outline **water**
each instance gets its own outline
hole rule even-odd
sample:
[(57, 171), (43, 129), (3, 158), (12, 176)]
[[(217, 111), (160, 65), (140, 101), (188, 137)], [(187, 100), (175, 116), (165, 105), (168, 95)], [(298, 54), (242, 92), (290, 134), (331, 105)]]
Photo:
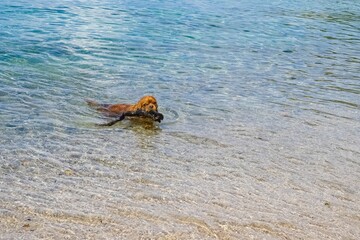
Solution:
[[(249, 1), (159, 1), (97, 1), (15, 1), (3, 0), (0, 4), (0, 218), (0, 239), (85, 239), (360, 239), (360, 233), (360, 17), (360, 5), (358, 1)], [(97, 127), (96, 123), (109, 121), (86, 106), (84, 99), (93, 99), (106, 103), (133, 102), (148, 94), (156, 96), (165, 119), (161, 124), (124, 121), (111, 127)]]

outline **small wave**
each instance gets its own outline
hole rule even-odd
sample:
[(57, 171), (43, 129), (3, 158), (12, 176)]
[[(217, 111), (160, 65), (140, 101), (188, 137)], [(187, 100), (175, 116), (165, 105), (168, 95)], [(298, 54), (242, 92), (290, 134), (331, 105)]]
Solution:
[(173, 124), (177, 122), (180, 116), (179, 115), (177, 111), (173, 109), (166, 107), (167, 108), (163, 108), (161, 112), (163, 113), (164, 117), (164, 123), (162, 124), (166, 125)]

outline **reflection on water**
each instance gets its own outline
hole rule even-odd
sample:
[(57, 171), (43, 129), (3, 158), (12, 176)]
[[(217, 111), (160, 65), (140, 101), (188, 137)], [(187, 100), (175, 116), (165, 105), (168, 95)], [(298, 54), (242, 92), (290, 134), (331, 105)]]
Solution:
[[(0, 2), (0, 217), (1, 239), (40, 238), (157, 239), (359, 239), (360, 163), (360, 118), (359, 33), (360, 5), (352, 1), (289, 2), (233, 1), (220, 2), (194, 1), (85, 1), (54, 3), (40, 0), (11, 2), (7, 0)], [(110, 127), (96, 126), (112, 119), (101, 116), (86, 105), (83, 99), (94, 99), (104, 103), (136, 102), (142, 95), (155, 94), (165, 119), (160, 124), (141, 120), (124, 120)]]

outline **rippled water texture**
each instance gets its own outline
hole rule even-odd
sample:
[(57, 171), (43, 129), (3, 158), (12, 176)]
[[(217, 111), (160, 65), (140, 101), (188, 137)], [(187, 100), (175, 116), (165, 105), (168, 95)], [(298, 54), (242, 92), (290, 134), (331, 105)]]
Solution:
[[(42, 0), (20, 1), (1, 0), (0, 8), (0, 239), (316, 239), (360, 239), (360, 1), (237, 1), (198, 0), (188, 1), (124, 1), (106, 0), (48, 1)], [(147, 93), (156, 96), (165, 119), (161, 124), (127, 120), (110, 127), (95, 126), (110, 120), (86, 106), (84, 99), (93, 99), (104, 103), (134, 102)]]

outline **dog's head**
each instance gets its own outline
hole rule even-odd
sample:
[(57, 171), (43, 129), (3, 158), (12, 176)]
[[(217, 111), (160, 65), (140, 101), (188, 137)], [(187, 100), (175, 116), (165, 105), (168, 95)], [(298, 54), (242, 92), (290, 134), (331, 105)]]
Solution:
[(152, 96), (145, 96), (141, 98), (136, 105), (136, 110), (141, 109), (141, 110), (149, 112), (149, 111), (153, 111), (157, 112), (158, 110), (157, 100)]

